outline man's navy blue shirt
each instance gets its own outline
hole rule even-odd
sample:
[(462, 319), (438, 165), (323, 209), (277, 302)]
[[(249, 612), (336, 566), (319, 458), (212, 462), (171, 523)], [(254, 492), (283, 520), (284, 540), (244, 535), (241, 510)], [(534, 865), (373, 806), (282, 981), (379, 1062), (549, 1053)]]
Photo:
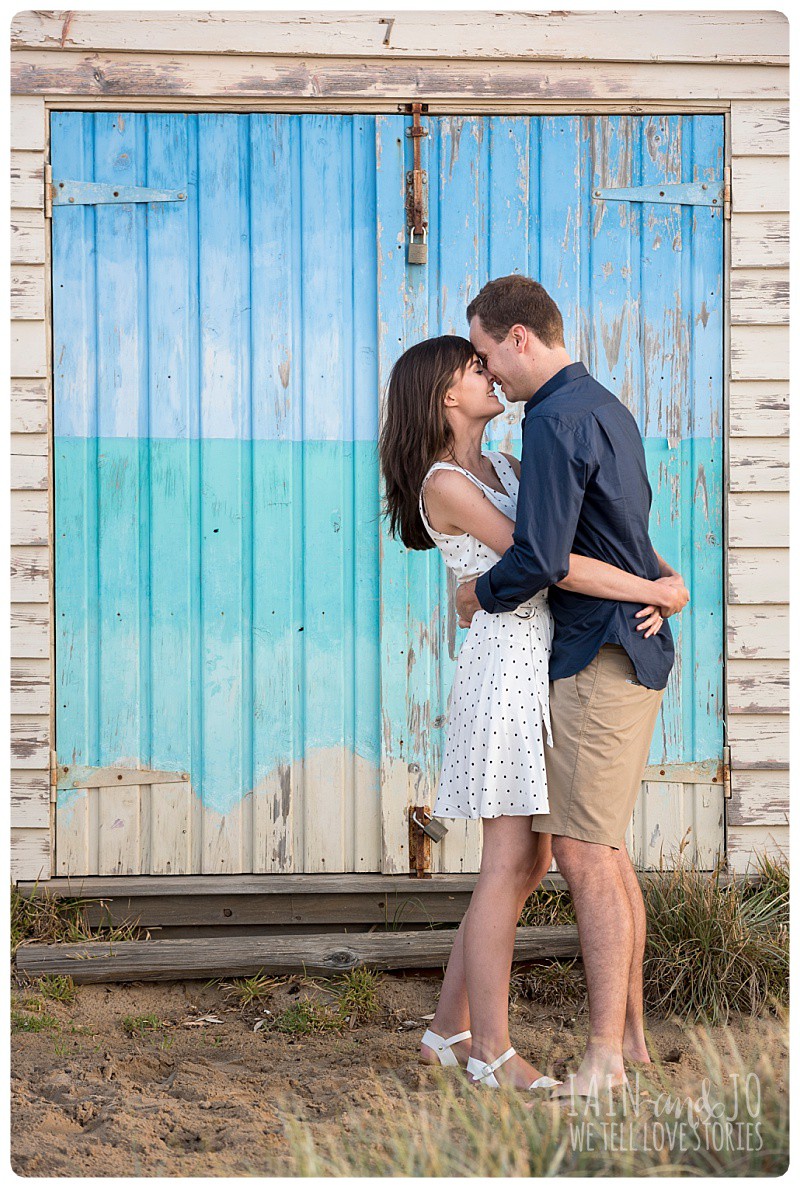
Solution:
[(555, 627), (549, 679), (556, 680), (573, 675), (590, 663), (604, 643), (621, 644), (631, 658), (640, 684), (655, 689), (664, 689), (674, 661), (673, 638), (667, 621), (648, 639), (636, 631), (638, 604), (602, 599), (565, 590), (554, 585), (568, 574), (570, 552), (598, 559), (652, 581), (660, 577), (659, 563), (648, 534), (652, 493), (647, 475), (643, 444), (635, 419), (618, 398), (597, 382), (580, 362), (572, 362), (547, 381), (524, 406), (522, 464), (513, 545), (500, 560), (477, 580), (476, 593), (482, 608), (493, 613), (511, 611), (547, 586)]

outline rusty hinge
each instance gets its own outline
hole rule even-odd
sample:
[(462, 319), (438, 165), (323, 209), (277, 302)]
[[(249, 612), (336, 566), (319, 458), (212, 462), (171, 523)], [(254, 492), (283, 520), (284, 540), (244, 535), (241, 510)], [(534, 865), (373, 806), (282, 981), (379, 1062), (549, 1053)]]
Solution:
[(723, 748), (722, 773), (723, 783), (723, 793), (724, 799), (732, 799), (731, 762), (730, 747), (726, 745)]
[(725, 220), (730, 220), (731, 216), (731, 166), (726, 166), (724, 170), (723, 207)]
[(57, 754), (56, 750), (51, 749), (50, 754), (50, 803), (54, 805), (57, 801), (58, 781), (58, 773)]
[(48, 162), (44, 166), (44, 215), (46, 219), (52, 218), (52, 167)]

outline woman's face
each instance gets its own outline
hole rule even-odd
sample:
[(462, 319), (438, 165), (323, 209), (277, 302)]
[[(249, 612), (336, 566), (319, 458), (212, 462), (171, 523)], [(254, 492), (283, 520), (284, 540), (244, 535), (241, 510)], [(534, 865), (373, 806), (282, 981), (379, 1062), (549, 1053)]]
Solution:
[(494, 393), (494, 380), (475, 354), (462, 373), (456, 374), (450, 387), (445, 395), (445, 409), (452, 412), (457, 409), (462, 416), (468, 420), (489, 421), (504, 411), (504, 406)]

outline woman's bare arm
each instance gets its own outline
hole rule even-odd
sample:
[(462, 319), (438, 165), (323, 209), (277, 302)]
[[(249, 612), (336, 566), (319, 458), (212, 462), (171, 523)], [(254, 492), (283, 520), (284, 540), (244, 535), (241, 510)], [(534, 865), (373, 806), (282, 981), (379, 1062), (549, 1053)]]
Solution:
[[(434, 473), (425, 486), (425, 504), (433, 529), (448, 534), (470, 533), (501, 556), (513, 543), (514, 523), (493, 504), (474, 483), (457, 471), (441, 470)], [(559, 587), (600, 598), (658, 606), (667, 602), (668, 589), (661, 580), (650, 581), (598, 560), (571, 553), (569, 574), (558, 583)]]

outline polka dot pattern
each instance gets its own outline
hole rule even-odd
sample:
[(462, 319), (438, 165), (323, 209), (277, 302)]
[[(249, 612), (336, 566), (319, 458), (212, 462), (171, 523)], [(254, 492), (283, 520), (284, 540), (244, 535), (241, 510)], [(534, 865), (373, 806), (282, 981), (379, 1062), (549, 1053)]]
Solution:
[[(460, 651), (448, 706), (445, 752), (433, 813), (442, 818), (470, 818), (549, 813), (544, 746), (553, 744), (549, 712), (549, 659), (554, 629), (545, 591), (513, 612), (498, 614), (477, 611)], [(425, 526), (460, 583), (478, 576), (497, 561), (500, 556), (469, 534), (454, 536), (434, 532), (428, 522), (420, 494), (420, 510)], [(436, 463), (429, 473), (440, 467), (459, 470), (479, 486), (504, 514), (515, 519), (518, 482), (511, 464), (501, 453), (493, 452), (488, 455), (505, 490), (501, 493), (450, 463)]]

